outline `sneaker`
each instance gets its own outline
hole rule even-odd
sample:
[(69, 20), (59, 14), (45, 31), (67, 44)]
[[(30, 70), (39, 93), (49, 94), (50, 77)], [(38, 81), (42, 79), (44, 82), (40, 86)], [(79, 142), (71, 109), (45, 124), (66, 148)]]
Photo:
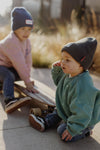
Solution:
[(33, 115), (35, 114), (30, 114), (29, 117), (29, 121), (31, 126), (37, 130), (38, 130), (42, 132), (45, 130), (45, 122), (43, 118)]
[(7, 107), (13, 104), (20, 99), (18, 98), (12, 98), (5, 100), (5, 107)]
[(30, 97), (24, 97), (22, 98), (17, 98), (9, 99), (5, 101), (5, 111), (6, 113), (10, 113), (25, 105), (30, 103), (31, 99)]

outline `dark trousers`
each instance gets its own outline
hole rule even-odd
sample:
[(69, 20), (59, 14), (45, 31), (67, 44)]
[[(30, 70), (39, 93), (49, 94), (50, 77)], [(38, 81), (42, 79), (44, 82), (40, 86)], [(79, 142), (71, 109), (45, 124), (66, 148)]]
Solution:
[(56, 108), (53, 112), (54, 113), (47, 114), (45, 118), (46, 124), (46, 128), (52, 127), (56, 127), (61, 121), (62, 119), (58, 116)]
[[(54, 110), (54, 112), (49, 114), (45, 117), (46, 127), (46, 129), (52, 127), (57, 127), (57, 132), (60, 136), (61, 138), (63, 133), (66, 129), (67, 125), (67, 123), (63, 122), (65, 123), (59, 123), (63, 120), (58, 116), (57, 111), (58, 110)], [(81, 131), (81, 134), (78, 134), (73, 137), (72, 138), (70, 141), (67, 142), (73, 142), (86, 137), (87, 136), (88, 136), (93, 128), (94, 127), (88, 127)], [(66, 139), (62, 140), (65, 141), (65, 140)]]
[(2, 85), (3, 92), (5, 99), (12, 98), (14, 98), (14, 81), (20, 80), (19, 76), (17, 72), (14, 68), (8, 68), (4, 66), (0, 66), (0, 82)]

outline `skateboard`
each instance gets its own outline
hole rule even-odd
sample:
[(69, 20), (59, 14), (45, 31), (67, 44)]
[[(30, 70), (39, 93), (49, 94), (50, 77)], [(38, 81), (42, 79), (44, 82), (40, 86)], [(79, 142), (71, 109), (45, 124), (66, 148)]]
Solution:
[(33, 87), (36, 91), (37, 89), (37, 93), (34, 93), (30, 92), (27, 90), (23, 81), (18, 81), (14, 83), (16, 93), (17, 91), (19, 95), (19, 97), (24, 96), (22, 99), (24, 100), (22, 100), (20, 99), (19, 101), (13, 104), (4, 110), (8, 113), (10, 113), (21, 107), (25, 105), (30, 104), (31, 110), (32, 112), (32, 109), (37, 109), (34, 111), (40, 114), (42, 114), (44, 110), (44, 112), (50, 111), (49, 112), (53, 111), (53, 110), (55, 106), (55, 92), (50, 88), (44, 84), (36, 80), (31, 79), (33, 80), (31, 81), (34, 81), (34, 85)]

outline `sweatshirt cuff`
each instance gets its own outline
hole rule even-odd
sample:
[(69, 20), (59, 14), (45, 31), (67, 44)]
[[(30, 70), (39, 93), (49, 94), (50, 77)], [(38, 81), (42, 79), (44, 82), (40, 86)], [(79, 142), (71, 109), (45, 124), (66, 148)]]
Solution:
[(58, 73), (63, 72), (61, 67), (59, 66), (53, 66), (52, 71), (52, 73)]

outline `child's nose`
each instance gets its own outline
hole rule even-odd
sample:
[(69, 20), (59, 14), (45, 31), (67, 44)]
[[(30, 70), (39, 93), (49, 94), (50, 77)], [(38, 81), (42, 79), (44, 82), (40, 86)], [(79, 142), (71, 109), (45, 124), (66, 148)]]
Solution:
[(31, 33), (29, 31), (25, 31), (25, 34), (28, 35)]
[(61, 64), (65, 64), (65, 60), (60, 61), (63, 63)]
[(65, 63), (63, 62), (65, 61), (61, 61), (61, 67), (63, 67)]

